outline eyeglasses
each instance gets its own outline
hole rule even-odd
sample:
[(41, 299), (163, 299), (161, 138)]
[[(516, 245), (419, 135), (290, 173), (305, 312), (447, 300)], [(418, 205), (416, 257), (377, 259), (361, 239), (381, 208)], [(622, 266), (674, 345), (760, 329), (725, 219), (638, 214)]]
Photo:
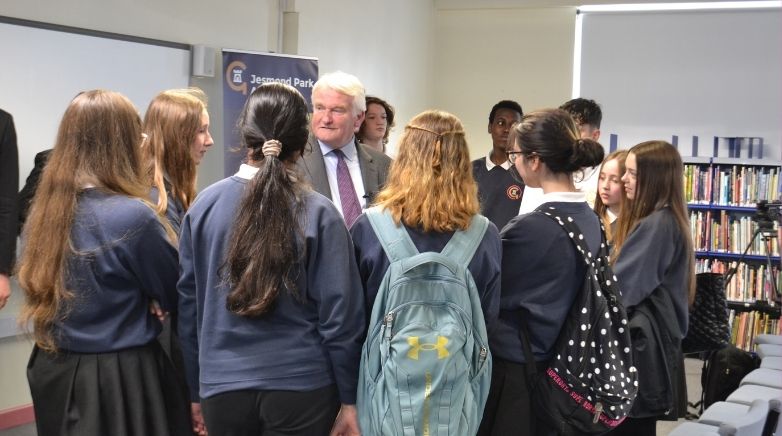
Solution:
[(523, 152), (521, 151), (507, 151), (505, 152), (510, 162), (515, 164), (515, 162), (517, 158), (517, 156), (523, 154)]

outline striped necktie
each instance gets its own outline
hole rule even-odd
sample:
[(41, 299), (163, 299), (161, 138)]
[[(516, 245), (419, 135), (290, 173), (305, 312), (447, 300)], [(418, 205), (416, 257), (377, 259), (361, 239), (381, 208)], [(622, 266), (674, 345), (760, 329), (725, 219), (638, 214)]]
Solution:
[(332, 153), (338, 158), (337, 169), (337, 178), (338, 188), (344, 220), (349, 228), (361, 213), (361, 209), (349, 170), (345, 161), (344, 153), (340, 150), (333, 150)]

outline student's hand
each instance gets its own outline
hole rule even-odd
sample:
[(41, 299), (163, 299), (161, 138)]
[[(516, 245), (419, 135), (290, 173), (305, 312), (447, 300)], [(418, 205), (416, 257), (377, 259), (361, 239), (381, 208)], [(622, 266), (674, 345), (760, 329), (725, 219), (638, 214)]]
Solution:
[(149, 306), (150, 313), (157, 317), (161, 323), (163, 322), (168, 314), (168, 313), (163, 310), (160, 305), (156, 300), (151, 300)]
[(357, 410), (355, 405), (342, 404), (342, 405), (330, 434), (330, 436), (360, 436), (360, 430), (357, 415)]
[(200, 403), (191, 403), (192, 429), (194, 434), (200, 436), (208, 436), (208, 434), (203, 417)]
[(11, 292), (10, 281), (8, 276), (0, 273), (0, 309), (2, 309), (7, 303), (10, 297)]

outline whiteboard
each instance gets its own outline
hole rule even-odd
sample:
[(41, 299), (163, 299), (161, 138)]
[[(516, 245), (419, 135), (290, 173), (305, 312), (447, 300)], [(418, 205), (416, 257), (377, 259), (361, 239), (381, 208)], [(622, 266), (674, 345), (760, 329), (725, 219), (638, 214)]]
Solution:
[(134, 103), (142, 115), (151, 99), (163, 89), (188, 87), (190, 75), (190, 55), (189, 46), (182, 44), (157, 45), (166, 42), (141, 39), (119, 35), (48, 25), (49, 29), (31, 26), (46, 24), (0, 17), (0, 39), (2, 43), (2, 65), (0, 69), (0, 107), (13, 116), (18, 139), (20, 174), (20, 189), (33, 166), (35, 153), (53, 147), (59, 122), (68, 104), (77, 93), (88, 89), (102, 88), (122, 93)]
[[(779, 8), (761, 9), (631, 12), (587, 12), (582, 15), (581, 95), (596, 100), (603, 108), (602, 138), (607, 141), (610, 134), (618, 134), (619, 148), (627, 148), (643, 140), (660, 139), (671, 141), (672, 135), (679, 135), (679, 150), (684, 157), (691, 155), (692, 135), (699, 136), (698, 156), (713, 156), (713, 136), (763, 137), (765, 143), (763, 159), (779, 160), (782, 156), (782, 17)], [(727, 157), (727, 149), (721, 148), (718, 156)]]
[[(18, 140), (19, 156), (20, 190), (33, 167), (35, 154), (53, 146), (60, 120), (68, 104), (77, 93), (86, 90), (100, 88), (116, 91), (125, 95), (136, 105), (142, 117), (150, 100), (159, 92), (166, 89), (187, 87), (190, 79), (190, 46), (186, 45), (46, 24), (4, 17), (0, 17), (0, 60), (0, 107), (13, 115)], [(16, 315), (23, 302), (23, 293), (12, 279), (12, 295), (7, 307), (0, 312), (0, 338), (17, 335)], [(22, 250), (17, 246), (17, 254)]]

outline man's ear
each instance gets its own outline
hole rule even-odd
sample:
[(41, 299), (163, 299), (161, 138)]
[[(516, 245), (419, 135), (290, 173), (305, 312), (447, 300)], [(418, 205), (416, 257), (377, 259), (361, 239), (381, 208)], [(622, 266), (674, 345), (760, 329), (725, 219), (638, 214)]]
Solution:
[(601, 132), (600, 129), (595, 129), (592, 133), (592, 139), (595, 141), (599, 141), (600, 136)]
[(365, 116), (366, 112), (361, 112), (363, 113), (359, 114), (354, 124), (354, 133), (359, 131), (360, 128), (365, 118)]

